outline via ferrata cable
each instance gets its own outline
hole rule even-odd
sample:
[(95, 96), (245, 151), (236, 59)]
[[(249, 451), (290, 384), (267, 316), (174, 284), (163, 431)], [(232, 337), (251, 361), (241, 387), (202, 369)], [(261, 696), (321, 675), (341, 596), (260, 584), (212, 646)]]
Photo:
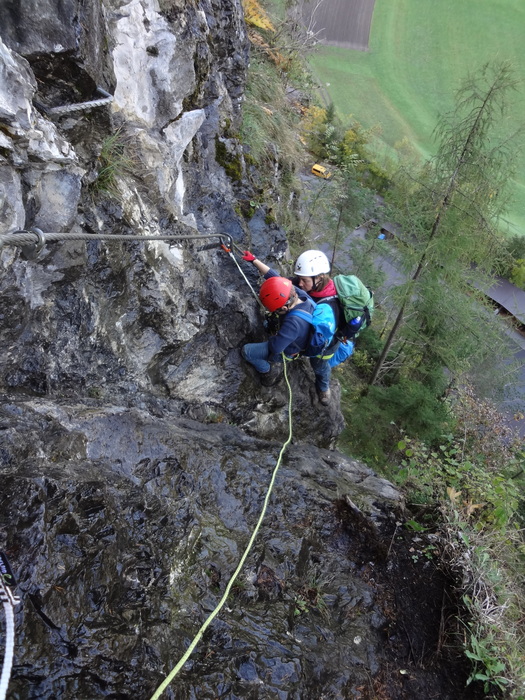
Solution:
[(184, 654), (179, 661), (152, 696), (150, 700), (157, 700), (180, 671), (202, 637), (206, 630), (225, 604), (232, 587), (240, 572), (253, 545), (258, 533), (266, 512), (280, 465), (286, 448), (290, 443), (292, 439), (292, 391), (287, 374), (286, 365), (283, 352), (283, 359), (284, 375), (288, 389), (289, 394), (288, 409), (288, 421), (289, 433), (287, 438), (280, 451), (276, 465), (273, 470), (269, 486), (264, 501), (260, 515), (246, 548), (240, 560), (238, 565), (226, 587), (223, 595), (216, 607), (208, 617), (198, 631)]
[(34, 226), (28, 230), (22, 229), (16, 230), (6, 234), (0, 234), (0, 249), (6, 245), (13, 245), (23, 247), (27, 246), (34, 248), (37, 254), (46, 243), (70, 240), (99, 241), (157, 241), (172, 242), (188, 240), (196, 241), (211, 238), (218, 238), (221, 244), (225, 240), (230, 246), (233, 242), (229, 234), (195, 234), (191, 235), (163, 234), (158, 235), (120, 234), (106, 234), (79, 232), (43, 232)]
[[(252, 292), (258, 303), (261, 308), (265, 311), (266, 310), (259, 297), (240, 266), (233, 253), (231, 247), (229, 248), (223, 244), (221, 244), (221, 248), (228, 253), (231, 258), (234, 262), (242, 276)], [(232, 243), (232, 248), (234, 245), (237, 249), (239, 247)]]
[[(42, 232), (39, 228), (34, 227), (28, 230), (21, 229), (5, 234), (0, 235), (0, 250), (3, 246), (10, 245), (20, 246), (26, 253), (27, 257), (33, 259), (38, 255), (46, 243), (70, 240), (78, 240), (91, 241), (95, 240), (108, 241), (162, 241), (166, 242), (190, 240), (200, 240), (208, 238), (218, 238), (220, 247), (231, 257), (261, 308), (265, 309), (256, 292), (238, 263), (232, 251), (233, 247), (240, 251), (239, 247), (234, 244), (233, 240), (229, 234), (212, 234), (178, 235), (169, 234), (159, 235), (96, 234), (77, 232)], [(204, 246), (207, 248), (212, 246)]]

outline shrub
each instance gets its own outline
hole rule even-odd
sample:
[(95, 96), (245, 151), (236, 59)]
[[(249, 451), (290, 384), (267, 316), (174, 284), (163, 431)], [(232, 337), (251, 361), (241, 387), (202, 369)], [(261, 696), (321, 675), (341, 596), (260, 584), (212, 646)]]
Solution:
[[(400, 429), (423, 440), (433, 442), (441, 436), (450, 418), (447, 407), (444, 402), (437, 399), (432, 392), (420, 383), (405, 379), (399, 383), (389, 387), (379, 386), (372, 386), (356, 403), (343, 405), (347, 426), (342, 436), (343, 442), (353, 455), (376, 462), (384, 463)], [(372, 424), (375, 431), (369, 430)]]

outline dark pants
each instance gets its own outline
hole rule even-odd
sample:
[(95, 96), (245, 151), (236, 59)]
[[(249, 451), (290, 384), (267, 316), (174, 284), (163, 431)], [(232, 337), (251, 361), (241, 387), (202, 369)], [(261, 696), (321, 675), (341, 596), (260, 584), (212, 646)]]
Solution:
[[(263, 342), (244, 344), (241, 353), (245, 360), (249, 362), (259, 373), (264, 374), (270, 372), (271, 364), (268, 359), (269, 354), (268, 341)], [(329, 388), (331, 369), (328, 361), (320, 358), (309, 358), (311, 365), (316, 377), (315, 386), (320, 391), (327, 391)], [(282, 356), (277, 361), (282, 362)]]

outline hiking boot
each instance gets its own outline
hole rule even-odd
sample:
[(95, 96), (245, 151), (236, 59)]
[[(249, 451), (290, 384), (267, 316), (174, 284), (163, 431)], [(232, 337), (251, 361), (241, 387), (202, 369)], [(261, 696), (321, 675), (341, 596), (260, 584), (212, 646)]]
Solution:
[(281, 377), (281, 368), (275, 365), (272, 365), (268, 373), (259, 373), (260, 382), (262, 386), (269, 387), (274, 385), (280, 381)]
[(329, 388), (325, 391), (322, 391), (318, 389), (317, 390), (318, 398), (321, 404), (325, 406), (329, 404), (331, 396), (331, 392)]

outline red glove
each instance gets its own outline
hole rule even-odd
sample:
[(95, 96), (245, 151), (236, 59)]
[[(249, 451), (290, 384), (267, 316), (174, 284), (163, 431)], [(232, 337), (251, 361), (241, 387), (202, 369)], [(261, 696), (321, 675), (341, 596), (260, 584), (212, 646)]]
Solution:
[(248, 262), (253, 262), (256, 258), (256, 256), (251, 253), (252, 252), (245, 250), (242, 256), (242, 259)]

